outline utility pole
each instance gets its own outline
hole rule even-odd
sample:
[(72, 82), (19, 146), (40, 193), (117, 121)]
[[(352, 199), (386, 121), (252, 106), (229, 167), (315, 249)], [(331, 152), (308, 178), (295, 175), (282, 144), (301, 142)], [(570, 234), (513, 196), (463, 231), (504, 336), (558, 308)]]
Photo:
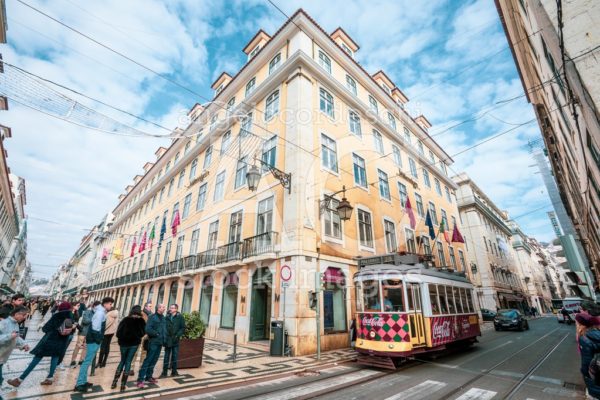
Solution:
[[(317, 343), (317, 360), (320, 360), (321, 356), (321, 346), (320, 323), (320, 304), (321, 282), (321, 274), (318, 269), (315, 274), (315, 282), (316, 304), (316, 331), (317, 337), (316, 335)], [(317, 266), (319, 268), (320, 261)]]

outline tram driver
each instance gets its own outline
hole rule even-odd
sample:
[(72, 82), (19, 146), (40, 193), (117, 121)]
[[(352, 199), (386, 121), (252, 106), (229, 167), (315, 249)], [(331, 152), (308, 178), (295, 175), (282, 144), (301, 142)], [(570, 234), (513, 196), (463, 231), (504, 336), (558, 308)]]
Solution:
[[(393, 304), (390, 298), (389, 297), (389, 291), (388, 289), (384, 287), (383, 290), (384, 303), (384, 307), (383, 312), (392, 312), (393, 310)], [(379, 310), (381, 308), (378, 300), (377, 303), (373, 307)]]

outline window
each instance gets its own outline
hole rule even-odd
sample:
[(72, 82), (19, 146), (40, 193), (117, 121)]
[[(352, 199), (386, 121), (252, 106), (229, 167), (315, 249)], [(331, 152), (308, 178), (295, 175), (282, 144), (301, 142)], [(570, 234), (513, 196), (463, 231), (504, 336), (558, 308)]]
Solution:
[(191, 203), (191, 197), (192, 197), (191, 193), (190, 193), (186, 195), (184, 202), (184, 206), (182, 214), (182, 219), (186, 218), (189, 214), (190, 207)]
[(221, 143), (220, 155), (221, 155), (225, 154), (230, 146), (231, 142), (231, 131), (229, 130), (223, 135)]
[(164, 195), (165, 188), (163, 187), (160, 192), (159, 197), (159, 203), (161, 203)]
[(209, 128), (209, 131), (213, 131), (215, 129), (217, 121), (218, 115), (218, 114), (211, 117)]
[(431, 164), (435, 164), (435, 158), (434, 154), (430, 149), (429, 152), (429, 157)]
[(241, 128), (240, 135), (243, 137), (247, 135), (251, 132), (252, 128), (252, 120), (253, 114), (249, 113), (242, 119), (241, 124)]
[(192, 181), (195, 177), (197, 168), (198, 160), (199, 159), (194, 159), (191, 164), (191, 166), (189, 176), (189, 180)]
[[(342, 271), (336, 268), (329, 267), (326, 274), (335, 276), (338, 280), (334, 282), (326, 282), (323, 291), (323, 323), (325, 333), (346, 331), (346, 322), (347, 318), (345, 293), (346, 293), (345, 281)], [(337, 272), (328, 272), (334, 270)]]
[(259, 46), (258, 44), (249, 54), (249, 59), (253, 58), (259, 51), (261, 48), (260, 44)]
[(254, 76), (246, 85), (245, 92), (245, 97), (248, 97), (252, 92), (255, 89), (256, 79)]
[(167, 264), (169, 262), (170, 254), (170, 253), (172, 242), (170, 241), (166, 244), (165, 248), (165, 252), (163, 258), (163, 264)]
[(348, 89), (352, 92), (352, 94), (356, 96), (357, 94), (357, 86), (355, 81), (351, 76), (347, 75), (346, 76), (346, 85)]
[(191, 310), (191, 305), (193, 293), (193, 289), (194, 285), (193, 280), (187, 280), (184, 284), (184, 288), (183, 295), (181, 311), (183, 313), (189, 313)]
[(376, 114), (378, 114), (378, 104), (374, 97), (370, 95), (369, 96), (369, 106), (372, 111)]
[(411, 142), (411, 135), (409, 130), (407, 129), (409, 128), (404, 127), (404, 138), (408, 145), (409, 144), (410, 146)]
[(156, 201), (156, 199), (157, 195), (155, 194), (152, 199), (151, 205), (150, 209), (153, 209), (155, 205)]
[(391, 199), (388, 180), (388, 175), (384, 172), (378, 169), (379, 187), (380, 198), (381, 197), (388, 200), (390, 200)]
[(424, 155), (424, 147), (422, 142), (420, 141), (419, 140), (418, 145), (417, 144), (419, 154)]
[(417, 193), (415, 193), (416, 205), (417, 210), (419, 217), (424, 218), (425, 218), (424, 204), (421, 196)]
[(432, 310), (432, 314), (435, 315), (439, 315), (440, 313), (440, 306), (437, 291), (436, 285), (430, 283), (428, 285), (430, 300)]
[(388, 220), (384, 220), (384, 229), (386, 248), (388, 253), (392, 253), (397, 251), (397, 241), (396, 236), (395, 227), (394, 223)]
[(175, 260), (179, 260), (182, 256), (183, 250), (184, 236), (180, 236), (177, 241), (177, 245), (176, 249)]
[(372, 228), (371, 215), (369, 212), (359, 209), (358, 211), (359, 233), (360, 245), (368, 247), (373, 248)]
[(209, 226), (207, 249), (213, 249), (217, 247), (218, 234), (219, 220), (212, 222)]
[(337, 150), (335, 141), (324, 134), (321, 134), (322, 166), (336, 173), (338, 172), (337, 159)]
[(334, 117), (334, 109), (333, 98), (330, 93), (325, 90), (321, 88), (320, 91), (320, 110), (332, 118)]
[(392, 145), (394, 160), (394, 161), (397, 166), (401, 168), (402, 167), (402, 163), (401, 152), (398, 146), (394, 145)]
[(332, 70), (331, 69), (331, 61), (330, 59), (323, 51), (319, 50), (318, 53), (318, 59), (319, 65), (324, 68), (327, 72), (331, 74)]
[(425, 235), (423, 236), (421, 236), (422, 246), (423, 244), (423, 249), (425, 254), (430, 255), (432, 254), (432, 251), (429, 237)]
[(271, 94), (267, 97), (266, 101), (265, 114), (265, 120), (269, 120), (279, 112), (279, 91), (277, 90)]
[(230, 273), (227, 277), (224, 284), (222, 298), (221, 320), (220, 327), (227, 329), (234, 329), (237, 304), (237, 297), (238, 293), (237, 278), (234, 273)]
[(260, 201), (258, 205), (257, 222), (257, 234), (260, 234), (269, 232), (272, 230), (273, 212), (273, 197)]
[(411, 174), (414, 178), (418, 179), (418, 173), (415, 161), (411, 158), (409, 158), (409, 165)]
[(445, 229), (448, 230), (448, 223), (446, 211), (443, 209), (441, 209), (441, 216), (443, 223), (444, 221)]
[(171, 195), (173, 191), (174, 183), (174, 179), (173, 177), (170, 181), (168, 191), (168, 196), (172, 196)]
[(406, 247), (406, 251), (410, 253), (416, 253), (415, 233), (412, 229), (406, 228), (405, 229)]
[(459, 260), (462, 272), (466, 270), (466, 264), (464, 255), (463, 251), (459, 249), (458, 252)]
[(277, 136), (275, 135), (268, 140), (263, 143), (262, 157), (262, 161), (265, 163), (262, 166), (264, 172), (266, 172), (268, 169), (267, 165), (274, 167), (276, 162), (276, 156)]
[(448, 304), (448, 310), (450, 314), (452, 314), (456, 313), (456, 308), (454, 300), (453, 291), (453, 287), (449, 286), (445, 286), (446, 292), (446, 297)]
[(226, 111), (227, 115), (231, 115), (233, 108), (235, 105), (235, 96), (228, 101), (226, 108)]
[(354, 180), (355, 184), (362, 187), (366, 188), (367, 186), (366, 168), (364, 159), (354, 153), (353, 154), (353, 160)]
[(182, 187), (185, 177), (185, 169), (182, 169), (179, 175), (177, 186), (178, 189)]
[(448, 250), (450, 259), (450, 264), (452, 268), (456, 269), (457, 265), (456, 263), (456, 259), (454, 251), (454, 248), (450, 246), (448, 246)]
[(432, 222), (434, 225), (438, 225), (438, 221), (436, 208), (434, 203), (433, 202), (429, 202), (429, 210), (432, 221)]
[[(242, 229), (243, 213), (242, 211), (238, 211), (231, 214), (230, 218), (229, 239), (229, 243), (237, 243), (241, 241)], [(235, 249), (235, 247), (231, 248)]]
[(190, 149), (191, 143), (192, 142), (188, 141), (185, 146), (184, 149), (184, 155), (188, 153), (189, 149)]
[(341, 221), (337, 209), (339, 201), (335, 199), (332, 199), (329, 205), (329, 208), (324, 211), (324, 231), (325, 235), (333, 238), (341, 240), (342, 238)]
[(212, 157), (212, 145), (211, 145), (206, 149), (204, 162), (203, 167), (204, 170), (208, 169), (208, 168), (210, 165)]
[(428, 170), (424, 168), (423, 169), (423, 178), (424, 182), (427, 187), (431, 188), (431, 184)]
[(374, 144), (376, 151), (377, 151), (381, 154), (383, 154), (384, 153), (383, 142), (381, 134), (378, 131), (374, 130), (373, 131)]
[(388, 123), (391, 129), (395, 131), (397, 130), (396, 121), (396, 120), (392, 113), (388, 112), (387, 114), (388, 118)]
[(446, 262), (444, 253), (443, 246), (441, 241), (437, 241), (436, 244), (437, 249), (438, 253), (438, 266), (441, 267), (446, 266)]
[(385, 83), (381, 83), (381, 86), (383, 89), (387, 94), (391, 94), (391, 90)]
[(234, 189), (237, 189), (241, 187), (246, 185), (247, 162), (245, 161), (246, 157), (245, 156), (238, 160), (237, 165), (235, 178)]
[(172, 215), (170, 221), (171, 225), (172, 224), (175, 218), (176, 213), (178, 213), (179, 209), (179, 202), (176, 202), (174, 206), (172, 211)]
[(174, 158), (174, 164), (177, 164), (178, 161), (180, 156), (180, 152), (177, 152)]
[(193, 255), (197, 254), (198, 250), (199, 236), (200, 231), (199, 229), (195, 229), (192, 233), (189, 255)]
[(405, 208), (408, 197), (407, 193), (407, 189), (405, 185), (399, 182), (397, 182), (398, 186), (399, 196), (402, 208), (403, 206)]
[(437, 178), (434, 178), (435, 188), (436, 191), (439, 196), (442, 196), (442, 194), (440, 182)]
[(223, 199), (224, 191), (225, 171), (222, 171), (222, 172), (218, 174), (216, 178), (215, 189), (213, 197), (213, 201), (219, 201)]
[(452, 203), (452, 199), (450, 191), (448, 187), (446, 186), (444, 186), (446, 197), (447, 201), (450, 203)]
[(342, 48), (349, 56), (353, 57), (353, 53), (352, 51), (345, 43), (341, 42), (340, 44)]
[(360, 118), (358, 114), (354, 111), (350, 111), (349, 114), (349, 124), (351, 133), (359, 137), (363, 136), (362, 135)]
[(269, 75), (274, 71), (280, 66), (281, 58), (281, 53), (279, 53), (273, 57), (269, 63)]
[(212, 281), (210, 275), (205, 276), (202, 282), (200, 301), (200, 315), (203, 321), (209, 321), (210, 316), (210, 312), (212, 300), (213, 288)]
[(205, 183), (200, 186), (197, 199), (196, 211), (204, 210), (203, 209), (205, 205), (207, 190), (207, 183)]

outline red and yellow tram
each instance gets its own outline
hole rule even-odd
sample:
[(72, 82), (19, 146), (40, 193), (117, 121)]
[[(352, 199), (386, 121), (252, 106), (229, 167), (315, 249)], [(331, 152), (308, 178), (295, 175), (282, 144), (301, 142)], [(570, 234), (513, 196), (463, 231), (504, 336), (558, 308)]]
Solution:
[(473, 287), (464, 274), (430, 266), (416, 255), (391, 254), (387, 255), (359, 259), (359, 271), (354, 276), (357, 304), (356, 327), (356, 350), (360, 353), (359, 362), (382, 367), (394, 368), (403, 360), (416, 354), (442, 350), (450, 346), (474, 343), (481, 334), (477, 311), (474, 307), (474, 298)]

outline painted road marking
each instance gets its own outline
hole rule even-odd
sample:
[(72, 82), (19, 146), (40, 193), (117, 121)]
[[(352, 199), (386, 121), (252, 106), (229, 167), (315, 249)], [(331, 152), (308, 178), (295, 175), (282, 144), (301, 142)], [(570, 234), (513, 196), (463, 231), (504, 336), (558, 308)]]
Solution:
[(537, 381), (542, 382), (554, 384), (560, 386), (564, 385), (562, 380), (546, 377), (532, 375), (532, 376), (529, 377), (529, 380)]
[(498, 392), (486, 390), (478, 388), (472, 388), (461, 396), (454, 400), (488, 400), (493, 398)]
[(384, 400), (399, 400), (403, 399), (418, 400), (424, 399), (429, 397), (432, 393), (442, 389), (442, 388), (446, 386), (446, 383), (430, 380), (421, 383), (395, 395), (387, 398)]
[(521, 379), (524, 375), (524, 374), (511, 371), (495, 370), (494, 370), (490, 372), (491, 375), (502, 376), (512, 377)]

